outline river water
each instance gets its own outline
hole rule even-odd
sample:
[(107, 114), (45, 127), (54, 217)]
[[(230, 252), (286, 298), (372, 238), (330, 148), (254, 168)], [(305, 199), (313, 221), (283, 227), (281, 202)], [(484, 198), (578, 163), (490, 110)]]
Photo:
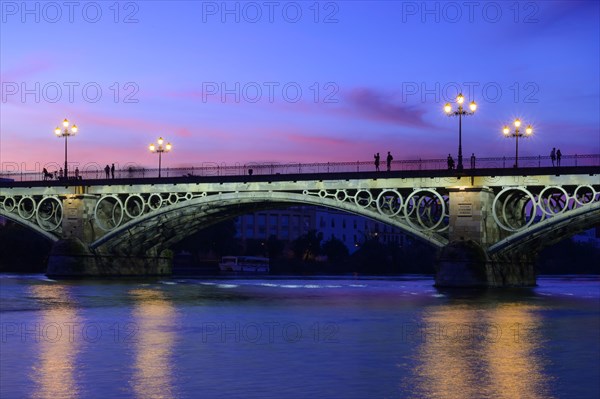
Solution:
[(540, 278), (537, 288), (476, 291), (443, 291), (435, 289), (429, 276), (415, 276), (406, 278), (228, 279), (129, 281), (54, 281), (38, 275), (0, 275), (0, 398), (442, 398), (598, 398), (600, 394), (600, 278)]

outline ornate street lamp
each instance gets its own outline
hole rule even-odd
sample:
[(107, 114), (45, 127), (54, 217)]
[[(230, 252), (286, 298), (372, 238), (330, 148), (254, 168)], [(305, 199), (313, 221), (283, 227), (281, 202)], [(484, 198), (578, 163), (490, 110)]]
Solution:
[(515, 161), (514, 168), (518, 167), (518, 143), (519, 137), (530, 137), (533, 132), (533, 129), (531, 125), (528, 125), (526, 129), (524, 134), (520, 132), (521, 120), (517, 118), (514, 122), (515, 130), (514, 132), (511, 132), (509, 126), (505, 125), (503, 128), (503, 132), (504, 136), (508, 138), (513, 137), (516, 139), (516, 148)]
[(66, 118), (62, 123), (64, 129), (59, 128), (61, 127), (56, 127), (54, 131), (56, 136), (65, 138), (65, 151), (64, 176), (66, 180), (68, 177), (68, 163), (67, 159), (68, 153), (68, 136), (74, 136), (78, 131), (78, 127), (74, 124), (69, 128), (70, 123)]
[(172, 145), (169, 143), (164, 144), (164, 139), (160, 136), (159, 138), (156, 145), (153, 143), (149, 145), (149, 150), (153, 153), (158, 153), (159, 157), (159, 167), (158, 172), (159, 170), (158, 176), (160, 179), (161, 175), (161, 161), (162, 153), (164, 152), (168, 152), (172, 149)]
[(457, 171), (463, 171), (462, 152), (462, 115), (473, 115), (477, 109), (477, 105), (473, 100), (469, 105), (470, 112), (463, 109), (464, 97), (461, 92), (456, 98), (456, 102), (458, 105), (458, 109), (455, 111), (452, 110), (452, 105), (449, 103), (445, 103), (444, 110), (448, 116), (459, 116), (459, 137), (458, 158)]

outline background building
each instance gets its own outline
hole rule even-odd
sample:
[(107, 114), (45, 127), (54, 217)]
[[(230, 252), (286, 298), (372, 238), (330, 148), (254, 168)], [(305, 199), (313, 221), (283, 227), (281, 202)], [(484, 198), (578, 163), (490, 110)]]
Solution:
[(248, 239), (252, 239), (265, 240), (272, 236), (284, 241), (292, 241), (311, 230), (316, 229), (315, 218), (315, 207), (292, 207), (286, 209), (261, 211), (240, 216), (236, 218), (235, 223), (237, 233), (236, 237), (244, 241)]
[(412, 239), (395, 227), (359, 216), (332, 209), (308, 206), (297, 206), (283, 209), (261, 211), (237, 217), (235, 223), (237, 233), (236, 237), (243, 242), (250, 239), (266, 240), (272, 236), (289, 243), (312, 230), (322, 233), (324, 242), (334, 237), (344, 243), (350, 253), (354, 252), (368, 239), (377, 239), (383, 243), (394, 243), (399, 246), (410, 245)]
[(592, 245), (596, 248), (600, 248), (600, 225), (594, 228), (586, 231), (577, 235), (573, 236), (572, 241), (579, 243), (584, 243)]

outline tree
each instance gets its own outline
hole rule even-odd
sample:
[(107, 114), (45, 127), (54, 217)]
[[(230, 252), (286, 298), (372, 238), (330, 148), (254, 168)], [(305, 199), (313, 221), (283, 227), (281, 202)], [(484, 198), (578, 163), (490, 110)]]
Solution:
[(293, 241), (292, 246), (293, 251), (296, 258), (305, 261), (314, 261), (317, 256), (321, 253), (321, 249), (322, 233), (319, 232), (318, 234), (316, 230), (311, 230), (306, 234), (299, 237)]
[(231, 219), (213, 225), (199, 231), (185, 238), (174, 246), (175, 251), (183, 250), (191, 252), (196, 256), (200, 253), (208, 254), (211, 253), (218, 257), (231, 254), (236, 254), (241, 251), (239, 241), (235, 238), (236, 230), (234, 221)]
[(600, 256), (600, 248), (596, 248), (593, 244), (589, 243), (576, 242), (569, 238), (548, 247), (542, 249), (539, 254), (537, 260), (537, 265), (539, 273), (546, 274), (598, 274), (599, 270), (598, 263)]
[(327, 256), (329, 263), (339, 263), (344, 261), (349, 257), (349, 252), (347, 248), (343, 242), (335, 237), (331, 237), (330, 239), (322, 244), (323, 253)]
[(261, 239), (245, 239), (245, 255), (252, 256), (260, 256), (262, 257), (267, 256), (268, 248), (265, 241)]
[(364, 242), (358, 250), (351, 256), (351, 261), (354, 271), (367, 274), (382, 274), (389, 273), (388, 263), (389, 264), (388, 248), (383, 244), (379, 242), (378, 238), (370, 238)]
[(285, 243), (281, 240), (277, 239), (276, 235), (271, 235), (267, 242), (267, 247), (268, 255), (271, 260), (277, 259), (281, 257), (283, 253), (285, 247)]

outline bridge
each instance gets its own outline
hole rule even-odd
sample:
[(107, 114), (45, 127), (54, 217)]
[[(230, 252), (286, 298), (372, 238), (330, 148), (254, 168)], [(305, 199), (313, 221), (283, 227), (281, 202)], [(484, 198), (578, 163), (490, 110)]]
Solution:
[(221, 221), (261, 209), (300, 205), (312, 205), (336, 209), (370, 218), (396, 227), (408, 234), (429, 244), (438, 251), (436, 285), (445, 286), (518, 286), (535, 284), (534, 260), (540, 248), (600, 224), (600, 155), (588, 156), (584, 165), (554, 167), (542, 165), (519, 168), (503, 167), (479, 167), (459, 172), (438, 167), (426, 169), (414, 167), (390, 171), (355, 171), (355, 163), (318, 165), (331, 171), (315, 171), (315, 164), (289, 167), (282, 173), (281, 165), (254, 165), (251, 175), (246, 165), (237, 168), (238, 173), (216, 175), (200, 168), (170, 171), (169, 177), (160, 178), (131, 176), (109, 179), (86, 176), (80, 179), (42, 180), (39, 174), (20, 179), (0, 179), (0, 216), (17, 222), (37, 232), (53, 242), (47, 273), (51, 276), (168, 275), (171, 271), (171, 246), (194, 232)]

